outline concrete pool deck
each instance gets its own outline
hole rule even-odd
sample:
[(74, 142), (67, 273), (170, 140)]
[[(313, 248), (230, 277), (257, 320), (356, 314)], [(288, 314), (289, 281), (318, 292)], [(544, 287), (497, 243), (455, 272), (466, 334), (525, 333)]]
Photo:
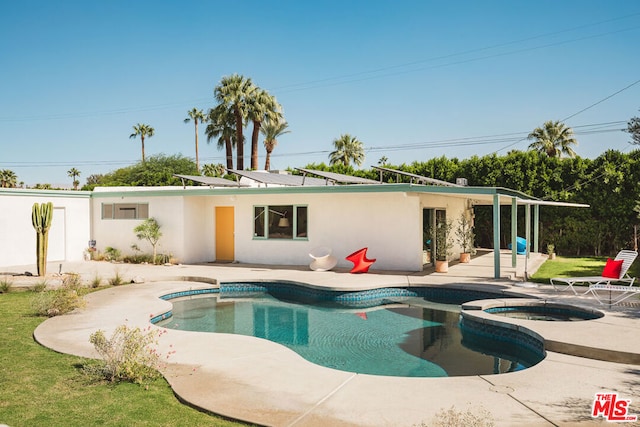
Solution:
[[(40, 325), (33, 334), (38, 342), (56, 351), (87, 357), (97, 357), (87, 337), (100, 328), (109, 332), (124, 323), (147, 328), (151, 316), (166, 312), (172, 304), (157, 297), (171, 292), (208, 287), (200, 278), (222, 281), (266, 280), (289, 280), (332, 289), (358, 290), (387, 286), (433, 286), (454, 284), (520, 293), (555, 302), (569, 303), (599, 309), (606, 315), (600, 319), (578, 322), (548, 322), (498, 318), (529, 329), (556, 344), (559, 351), (578, 352), (590, 358), (550, 351), (542, 362), (526, 370), (506, 374), (443, 378), (410, 378), (363, 375), (321, 367), (308, 362), (287, 348), (269, 341), (239, 335), (199, 333), (171, 330), (160, 338), (160, 352), (174, 351), (163, 373), (180, 399), (196, 407), (228, 417), (262, 425), (285, 426), (398, 426), (430, 425), (437, 413), (454, 407), (459, 411), (487, 411), (497, 426), (588, 425), (605, 424), (603, 418), (592, 419), (591, 408), (596, 393), (616, 391), (621, 399), (630, 399), (629, 414), (640, 414), (640, 308), (631, 306), (609, 308), (598, 304), (593, 298), (554, 291), (550, 286), (532, 287), (519, 281), (487, 279), (494, 274), (487, 255), (474, 259), (471, 264), (453, 265), (447, 274), (408, 274), (372, 271), (368, 274), (350, 275), (345, 270), (314, 272), (300, 268), (237, 265), (151, 266), (88, 262), (63, 265), (62, 271), (80, 273), (86, 281), (96, 276), (108, 279), (117, 272), (128, 279), (143, 279), (144, 283), (109, 288), (86, 296), (87, 307), (68, 315), (51, 318)], [(14, 283), (21, 285), (34, 280), (16, 276)], [(2, 270), (20, 272), (30, 269), (24, 266)], [(518, 276), (517, 268), (511, 273), (503, 268), (510, 277)], [(511, 256), (503, 255), (506, 265)]]

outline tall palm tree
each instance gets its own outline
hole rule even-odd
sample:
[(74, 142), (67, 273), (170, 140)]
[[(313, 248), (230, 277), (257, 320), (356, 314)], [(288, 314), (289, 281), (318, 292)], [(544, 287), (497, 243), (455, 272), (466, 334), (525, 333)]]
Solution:
[(199, 173), (200, 170), (199, 162), (198, 143), (198, 124), (205, 121), (205, 114), (203, 110), (199, 110), (194, 107), (192, 110), (188, 111), (188, 117), (184, 119), (184, 123), (188, 123), (193, 120), (195, 127), (195, 152), (196, 166)]
[(5, 170), (0, 170), (0, 188), (12, 188), (16, 187), (17, 183), (17, 175), (13, 171), (8, 169), (3, 169)]
[(68, 176), (72, 178), (73, 180), (73, 184), (74, 190), (78, 190), (77, 189), (79, 182), (76, 178), (76, 177), (80, 176), (81, 172), (74, 167), (67, 171)]
[(342, 134), (339, 138), (334, 140), (333, 142), (335, 150), (330, 153), (330, 164), (332, 165), (340, 163), (348, 167), (351, 161), (352, 161), (359, 166), (363, 163), (365, 157), (363, 143), (356, 138), (348, 134)]
[(551, 157), (561, 158), (563, 153), (572, 158), (576, 156), (575, 152), (570, 146), (579, 144), (574, 137), (572, 129), (559, 121), (548, 121), (543, 124), (543, 127), (539, 127), (533, 130), (526, 138), (530, 140), (535, 140), (529, 145), (529, 149), (536, 150), (544, 153)]
[(253, 128), (251, 144), (251, 169), (255, 170), (259, 168), (258, 163), (258, 141), (261, 125), (266, 120), (275, 122), (282, 119), (281, 107), (274, 96), (271, 95), (265, 90), (257, 88), (252, 94), (248, 101), (248, 119), (253, 122)]
[(226, 167), (233, 170), (233, 150), (236, 140), (236, 134), (234, 125), (235, 119), (232, 111), (223, 104), (217, 106), (209, 110), (207, 117), (208, 124), (205, 130), (205, 134), (207, 138), (207, 143), (210, 143), (214, 138), (218, 138), (217, 142), (217, 146), (219, 150), (224, 148), (226, 152)]
[(214, 88), (214, 94), (217, 101), (232, 110), (235, 120), (235, 126), (237, 149), (237, 167), (240, 171), (244, 169), (244, 142), (243, 131), (244, 121), (247, 116), (247, 104), (256, 88), (250, 79), (238, 74), (222, 77), (220, 84)]
[(145, 137), (152, 137), (155, 132), (154, 128), (146, 124), (142, 124), (138, 123), (139, 124), (133, 126), (134, 132), (130, 135), (130, 139), (134, 138), (139, 135), (141, 139), (142, 149), (142, 162), (145, 163), (145, 152), (144, 145)]
[(270, 168), (270, 157), (272, 152), (277, 144), (277, 138), (282, 135), (291, 132), (287, 130), (288, 124), (286, 121), (272, 121), (268, 120), (264, 124), (260, 129), (260, 131), (264, 136), (265, 138), (263, 143), (266, 150), (266, 156), (264, 169), (268, 171)]

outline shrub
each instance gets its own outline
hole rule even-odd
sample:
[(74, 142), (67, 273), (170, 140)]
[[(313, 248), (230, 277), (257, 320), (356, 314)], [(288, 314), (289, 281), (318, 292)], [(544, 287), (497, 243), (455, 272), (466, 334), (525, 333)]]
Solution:
[(126, 263), (138, 264), (147, 263), (151, 263), (152, 261), (152, 255), (148, 254), (144, 254), (136, 253), (136, 254), (124, 256), (122, 260)]
[(120, 381), (127, 381), (140, 384), (152, 381), (159, 376), (158, 370), (161, 366), (161, 354), (156, 350), (158, 339), (165, 331), (154, 329), (150, 326), (143, 330), (138, 327), (132, 328), (125, 325), (119, 325), (108, 340), (103, 330), (99, 330), (92, 334), (89, 339), (102, 359), (102, 363), (89, 369), (111, 382)]
[(46, 290), (47, 285), (48, 285), (46, 280), (44, 279), (40, 281), (39, 280), (36, 284), (35, 283), (31, 289), (35, 292), (42, 292)]
[(12, 287), (13, 287), (13, 281), (9, 279), (5, 278), (1, 278), (3, 279), (0, 279), (0, 293), (8, 293), (10, 292)]
[(104, 254), (104, 258), (108, 261), (117, 261), (121, 258), (121, 254), (120, 250), (117, 249), (109, 246), (105, 248)]
[(86, 291), (82, 283), (80, 274), (75, 273), (67, 273), (63, 278), (62, 285), (61, 287), (78, 291), (82, 293), (82, 292)]
[(102, 279), (97, 273), (93, 278), (90, 283), (90, 287), (96, 289), (94, 288), (98, 288), (101, 285), (102, 281)]
[(157, 254), (155, 258), (155, 260), (154, 264), (159, 265), (161, 265), (169, 263), (171, 258), (171, 255), (165, 254)]
[(64, 277), (61, 286), (57, 289), (49, 291), (38, 292), (32, 301), (32, 306), (37, 314), (52, 317), (70, 312), (77, 308), (84, 307), (85, 303), (83, 296), (87, 291), (82, 285), (79, 275), (75, 274), (71, 274)]
[(118, 271), (116, 271), (114, 277), (108, 280), (108, 283), (112, 286), (118, 286), (122, 285), (126, 283), (124, 279), (120, 274)]

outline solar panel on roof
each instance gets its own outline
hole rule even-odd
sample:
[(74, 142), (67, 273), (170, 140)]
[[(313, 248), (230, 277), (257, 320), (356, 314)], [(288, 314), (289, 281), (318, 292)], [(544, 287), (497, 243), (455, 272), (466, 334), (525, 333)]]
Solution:
[(295, 168), (298, 170), (306, 174), (313, 174), (324, 178), (328, 180), (345, 184), (379, 184), (379, 181), (372, 180), (365, 178), (331, 172), (300, 168)]
[(435, 185), (439, 185), (453, 187), (463, 187), (459, 185), (445, 181), (434, 179), (411, 173), (394, 169), (375, 166), (371, 167), (382, 172), (396, 173), (395, 174), (409, 177), (413, 180), (424, 183)]
[(266, 185), (273, 184), (271, 185), (294, 186), (323, 186), (328, 184), (324, 180), (316, 178), (305, 177), (298, 175), (283, 174), (266, 172), (247, 171), (243, 171), (231, 169), (227, 171), (238, 176), (247, 178)]
[(216, 187), (236, 187), (240, 186), (238, 183), (227, 179), (215, 177), (199, 176), (186, 175), (174, 174), (173, 176), (180, 178), (184, 180), (188, 180), (202, 184), (211, 186)]

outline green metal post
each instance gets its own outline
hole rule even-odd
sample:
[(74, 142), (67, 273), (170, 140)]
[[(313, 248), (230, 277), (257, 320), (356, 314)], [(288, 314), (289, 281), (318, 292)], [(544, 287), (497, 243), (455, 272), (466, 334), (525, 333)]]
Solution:
[(527, 204), (526, 206), (525, 204), (525, 216), (526, 232), (525, 237), (527, 246), (526, 247), (526, 255), (528, 259), (530, 256), (530, 251), (529, 249), (531, 246), (531, 205)]
[(535, 204), (537, 205), (534, 205), (534, 234), (533, 241), (534, 245), (533, 248), (533, 252), (539, 253), (539, 215), (540, 205)]
[(499, 280), (500, 276), (500, 212), (499, 195), (495, 194), (493, 197), (493, 229), (494, 237), (493, 235), (494, 257), (494, 278)]
[(516, 268), (517, 262), (517, 199), (513, 196), (511, 207), (511, 229), (512, 261), (512, 267)]

